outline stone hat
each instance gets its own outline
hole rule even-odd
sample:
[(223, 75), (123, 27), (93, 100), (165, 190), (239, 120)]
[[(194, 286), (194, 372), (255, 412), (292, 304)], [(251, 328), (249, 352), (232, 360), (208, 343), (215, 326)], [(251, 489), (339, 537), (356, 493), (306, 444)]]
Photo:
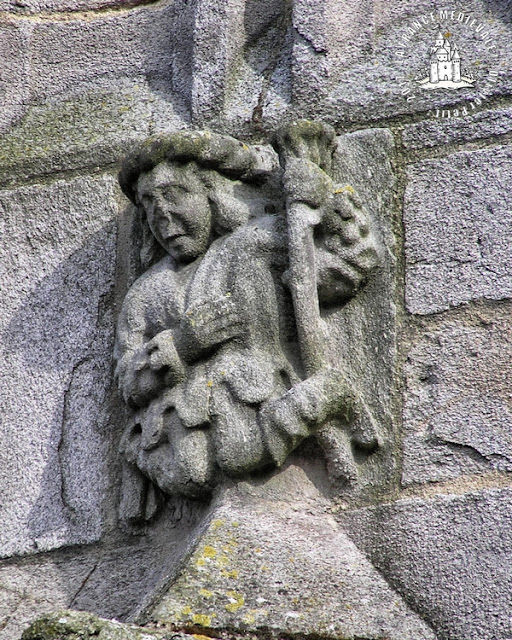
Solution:
[(164, 161), (194, 162), (203, 167), (215, 170), (229, 177), (249, 182), (264, 182), (278, 166), (278, 157), (271, 147), (264, 145), (248, 145), (228, 136), (216, 134), (206, 131), (178, 131), (172, 133), (152, 136), (138, 146), (135, 151), (126, 157), (119, 174), (119, 182), (124, 193), (134, 202), (136, 184), (140, 175), (151, 170)]

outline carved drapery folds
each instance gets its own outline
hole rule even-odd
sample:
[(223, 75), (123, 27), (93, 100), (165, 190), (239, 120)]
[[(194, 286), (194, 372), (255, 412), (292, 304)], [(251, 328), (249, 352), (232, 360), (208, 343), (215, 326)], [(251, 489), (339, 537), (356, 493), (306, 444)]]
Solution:
[(230, 137), (207, 132), (183, 131), (149, 140), (125, 161), (120, 177), (123, 190), (141, 210), (145, 232), (143, 259), (150, 266), (129, 290), (120, 313), (116, 349), (116, 373), (121, 394), (133, 413), (120, 445), (125, 459), (124, 517), (134, 520), (152, 517), (161, 494), (199, 498), (209, 494), (225, 475), (234, 477), (282, 465), (288, 456), (306, 437), (315, 436), (324, 451), (332, 479), (357, 482), (357, 469), (353, 457), (354, 447), (369, 454), (379, 447), (379, 434), (372, 416), (343, 372), (343, 363), (333, 369), (325, 355), (330, 347), (322, 329), (322, 310), (341, 305), (357, 293), (379, 262), (368, 214), (351, 187), (335, 184), (330, 176), (331, 161), (336, 145), (335, 131), (322, 123), (302, 121), (293, 123), (277, 135), (273, 146), (248, 145)]

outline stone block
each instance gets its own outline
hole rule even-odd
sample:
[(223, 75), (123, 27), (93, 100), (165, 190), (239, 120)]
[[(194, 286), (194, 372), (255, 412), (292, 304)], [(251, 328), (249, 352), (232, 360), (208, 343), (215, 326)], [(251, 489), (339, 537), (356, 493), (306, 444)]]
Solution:
[(2, 338), (1, 381), (2, 448), (0, 452), (1, 517), (0, 556), (9, 556), (47, 550), (66, 545), (91, 542), (99, 539), (102, 531), (102, 507), (109, 484), (108, 460), (112, 442), (112, 420), (109, 414), (109, 390), (111, 383), (111, 354), (113, 346), (113, 311), (108, 300), (113, 291), (116, 249), (116, 219), (119, 207), (115, 179), (106, 175), (99, 177), (83, 177), (42, 186), (33, 186), (0, 192), (0, 207), (4, 249), (2, 254), (3, 298), (0, 320)]
[(393, 586), (419, 615), (431, 625), (437, 638), (456, 640), (505, 640), (512, 637), (512, 621), (510, 614), (512, 530), (510, 526), (510, 510), (512, 506), (512, 491), (508, 488), (501, 490), (488, 490), (460, 495), (444, 495), (431, 500), (411, 499), (346, 513), (340, 518), (346, 530), (359, 549), (370, 559), (388, 583)]
[(484, 150), (459, 152), (442, 159), (422, 161), (409, 167), (404, 209), (406, 272), (406, 306), (410, 312), (418, 314), (431, 314), (481, 298), (496, 300), (509, 298), (512, 294), (512, 256), (510, 249), (512, 238), (512, 219), (510, 215), (512, 179), (512, 146), (506, 145)]
[(208, 526), (199, 530), (195, 550), (172, 585), (159, 592), (144, 619), (187, 631), (205, 629), (214, 636), (226, 629), (231, 634), (246, 636), (265, 633), (266, 637), (279, 638), (283, 636), (381, 639), (404, 640), (435, 639), (432, 631), (385, 582), (326, 511), (327, 503), (313, 483), (314, 468), (290, 465), (266, 483), (242, 483), (228, 490), (213, 505)]
[(37, 617), (48, 611), (69, 607), (74, 593), (78, 591), (93, 569), (95, 565), (94, 559), (78, 559), (56, 562), (46, 560), (37, 565), (29, 566), (6, 565), (0, 568), (0, 640), (14, 640), (20, 638), (25, 628)]
[[(459, 113), (465, 105), (471, 111), (471, 102), (478, 98), (482, 90), (486, 95), (485, 100), (510, 93), (511, 85), (508, 69), (511, 63), (510, 8), (494, 6), (481, 0), (473, 0), (464, 6), (465, 17), (469, 14), (485, 26), (477, 33), (459, 22), (455, 12), (455, 19), (440, 20), (438, 9), (428, 2), (376, 3), (366, 11), (361, 4), (361, 38), (348, 39), (357, 43), (355, 57), (329, 71), (326, 61), (337, 54), (327, 49), (316, 51), (316, 78), (308, 71), (302, 92), (307, 93), (308, 82), (323, 99), (315, 105), (315, 114), (340, 122), (349, 120), (359, 122), (422, 112), (433, 116), (437, 109), (459, 106)], [(472, 88), (462, 94), (451, 91), (422, 90), (414, 80), (428, 65), (429, 49), (435, 40), (440, 24), (451, 33), (461, 52), (465, 67), (471, 70), (476, 81)], [(489, 52), (490, 42), (483, 42), (480, 33), (487, 29), (491, 31), (497, 54), (494, 58)], [(498, 72), (498, 81), (487, 82), (490, 66)], [(346, 12), (357, 24), (359, 12), (351, 6)], [(305, 99), (301, 107), (309, 110), (309, 105), (316, 103), (311, 95), (309, 100)], [(414, 25), (423, 18), (428, 22), (418, 30)], [(340, 24), (347, 18), (335, 14), (336, 22)], [(336, 45), (339, 52), (349, 44)], [(299, 64), (306, 64), (301, 53)], [(408, 30), (412, 30), (412, 37), (406, 38)], [(481, 109), (481, 104), (475, 103), (475, 110)], [(324, 27), (326, 34), (329, 29), (326, 22)], [(430, 13), (436, 14), (431, 22)], [(301, 83), (300, 73), (297, 82)]]
[(168, 5), (156, 8), (141, 7), (128, 11), (100, 14), (88, 18), (79, 17), (66, 20), (50, 19), (37, 22), (33, 29), (30, 42), (30, 83), (33, 100), (37, 103), (62, 94), (72, 95), (84, 90), (82, 85), (101, 79), (108, 79), (110, 84), (125, 77), (164, 76), (168, 79), (172, 56), (171, 28), (174, 17), (173, 7)]
[(5, 187), (39, 175), (51, 174), (55, 172), (97, 167), (117, 163), (134, 144), (144, 139), (153, 132), (183, 127), (183, 107), (156, 97), (143, 78), (140, 82), (129, 80), (120, 82), (115, 89), (107, 83), (72, 99), (58, 101), (28, 108), (25, 118), (0, 139), (0, 184)]
[(29, 31), (26, 25), (5, 23), (0, 25), (0, 58), (2, 62), (0, 69), (0, 133), (10, 127), (24, 112), (29, 93), (28, 80), (28, 47)]
[(331, 364), (335, 367), (343, 366), (350, 372), (378, 422), (386, 445), (375, 459), (375, 466), (369, 465), (368, 488), (373, 492), (376, 484), (381, 486), (390, 480), (396, 472), (396, 463), (393, 458), (395, 431), (391, 418), (394, 393), (394, 372), (396, 364), (396, 259), (396, 241), (393, 229), (392, 196), (395, 178), (391, 163), (394, 151), (393, 137), (388, 129), (374, 129), (338, 136), (338, 148), (333, 162), (335, 180), (341, 185), (353, 188), (361, 199), (370, 216), (377, 238), (380, 266), (357, 296), (342, 308), (328, 313), (324, 318), (330, 342), (333, 346)]
[(80, 549), (64, 549), (21, 559), (3, 560), (0, 565), (0, 640), (17, 640), (33, 620), (46, 613), (64, 608), (91, 611), (106, 618), (115, 618), (119, 620), (133, 620), (162, 577), (172, 571), (178, 558), (183, 558), (188, 536), (195, 529), (201, 510), (181, 503), (170, 504), (161, 516), (144, 535), (122, 535), (119, 530), (107, 544), (103, 543)]
[(512, 132), (512, 108), (506, 108), (489, 111), (485, 111), (463, 118), (440, 118), (416, 123), (405, 127), (402, 136), (404, 147), (408, 150), (412, 150), (474, 141), (503, 135)]
[(512, 345), (510, 339), (510, 310), (508, 305), (496, 311), (476, 310), (467, 321), (445, 321), (439, 327), (423, 335), (409, 353), (405, 369), (404, 440), (404, 453), (402, 482), (406, 485), (452, 479), (459, 476), (492, 471), (512, 471), (512, 405), (510, 393), (510, 379), (512, 375)]
[(368, 16), (373, 10), (372, 3), (366, 0), (355, 5), (347, 0), (321, 0), (317, 3), (306, 0), (300, 0), (294, 3), (293, 14), (293, 26), (295, 34), (292, 63), (294, 101), (298, 101), (303, 109), (313, 108), (326, 97), (330, 90), (340, 82), (345, 68), (359, 63), (371, 47), (373, 26)]

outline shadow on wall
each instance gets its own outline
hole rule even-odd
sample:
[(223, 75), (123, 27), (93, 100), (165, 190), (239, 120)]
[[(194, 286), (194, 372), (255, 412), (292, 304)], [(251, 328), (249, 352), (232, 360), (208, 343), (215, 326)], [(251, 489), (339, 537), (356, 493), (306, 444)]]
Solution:
[(2, 337), (6, 358), (14, 369), (13, 379), (22, 384), (21, 388), (11, 390), (11, 408), (9, 420), (15, 425), (18, 441), (12, 445), (30, 471), (24, 498), (27, 515), (24, 550), (45, 550), (68, 544), (93, 542), (101, 536), (103, 525), (102, 509), (104, 500), (111, 500), (112, 472), (113, 443), (120, 427), (113, 416), (111, 395), (114, 324), (112, 303), (114, 280), (116, 227), (113, 221), (85, 240), (82, 246), (39, 282), (18, 307)]

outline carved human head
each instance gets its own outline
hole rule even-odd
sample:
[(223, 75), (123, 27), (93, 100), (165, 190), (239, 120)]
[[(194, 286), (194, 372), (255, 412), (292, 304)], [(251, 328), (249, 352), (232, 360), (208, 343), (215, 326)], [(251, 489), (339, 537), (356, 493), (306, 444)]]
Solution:
[(269, 147), (246, 145), (233, 138), (210, 133), (182, 131), (167, 135), (151, 138), (125, 160), (119, 176), (121, 186), (126, 195), (143, 210), (152, 235), (167, 252), (180, 262), (187, 262), (204, 253), (212, 239), (229, 232), (246, 222), (251, 214), (254, 198), (240, 197), (243, 190), (264, 183), (277, 167), (277, 157)]

